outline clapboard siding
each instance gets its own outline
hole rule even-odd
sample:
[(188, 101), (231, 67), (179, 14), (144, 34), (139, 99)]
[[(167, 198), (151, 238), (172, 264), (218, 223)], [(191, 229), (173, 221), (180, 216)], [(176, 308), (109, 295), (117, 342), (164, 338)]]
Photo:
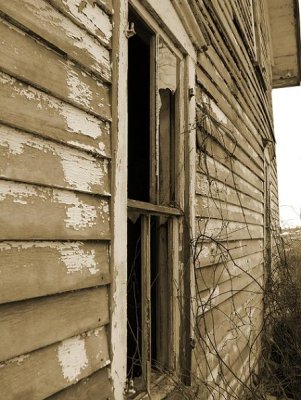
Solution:
[(17, 0), (12, 0), (8, 2), (5, 0), (0, 0), (0, 11), (23, 26), (63, 52), (70, 58), (82, 65), (85, 68), (91, 71), (107, 81), (111, 80), (110, 51), (104, 47), (93, 37), (87, 33), (87, 31), (79, 27), (45, 1), (41, 0), (25, 0), (21, 2)]
[[(264, 200), (265, 176), (265, 138), (273, 141), (271, 102), (271, 76), (262, 69), (261, 65), (269, 65), (271, 55), (264, 52), (265, 61), (257, 68), (255, 61), (258, 49), (254, 39), (254, 49), (249, 51), (246, 37), (247, 27), (253, 24), (251, 13), (239, 17), (238, 22), (242, 25), (240, 31), (233, 17), (239, 15), (238, 3), (213, 0), (200, 0), (196, 9), (199, 19), (205, 25), (210, 44), (209, 49), (198, 56), (196, 76), (197, 133), (196, 180), (195, 206), (196, 224), (195, 269), (198, 320), (197, 329), (198, 343), (193, 355), (194, 373), (198, 375), (204, 383), (204, 389), (200, 398), (205, 399), (222, 396), (222, 392), (233, 389), (240, 397), (241, 381), (247, 380), (257, 363), (259, 343), (257, 336), (260, 331), (263, 305), (262, 300), (264, 265), (264, 225), (266, 209)], [(276, 169), (273, 164), (271, 176), (271, 208), (276, 211), (277, 196)], [(263, 14), (256, 25), (266, 24)]]
[(111, 280), (109, 269), (109, 249), (108, 242), (49, 242), (45, 241), (41, 242), (19, 242), (4, 242), (0, 243), (0, 303), (6, 303), (80, 289), (108, 284)]
[(0, 177), (11, 180), (79, 191), (89, 193), (108, 195), (110, 192), (109, 160), (93, 156), (77, 149), (62, 145), (0, 124)]
[(242, 212), (242, 205), (232, 205), (226, 202), (221, 201), (217, 199), (208, 198), (207, 196), (197, 196), (196, 201), (196, 216), (216, 219), (224, 219), (228, 221), (241, 222), (257, 224), (263, 224), (263, 214), (243, 208)]
[(238, 258), (224, 259), (220, 259), (217, 264), (197, 269), (196, 274), (196, 280), (197, 288), (198, 292), (204, 291), (222, 283), (237, 277), (249, 274), (250, 269), (254, 266), (260, 265), (262, 263), (263, 255), (263, 251), (257, 251), (259, 252), (248, 254)]
[(63, 341), (27, 354), (22, 355), (7, 362), (1, 364), (0, 373), (1, 398), (8, 400), (28, 399), (33, 400), (42, 400), (75, 383), (79, 380), (84, 378), (109, 364), (109, 354), (107, 334), (105, 328), (98, 328), (93, 331), (84, 332), (80, 335), (69, 338)]
[[(196, 180), (196, 188), (197, 200), (199, 196), (208, 196), (209, 192), (211, 200), (217, 200), (225, 202), (234, 205), (242, 207), (247, 210), (251, 210), (259, 213), (263, 213), (263, 204), (259, 200), (255, 199), (249, 195), (242, 192), (241, 189), (242, 185), (246, 182), (237, 177), (234, 177), (235, 182), (232, 187), (225, 183), (229, 183), (226, 176), (223, 181), (219, 181), (211, 177), (210, 183), (208, 180), (208, 176), (204, 173), (198, 173)], [(252, 192), (252, 187), (249, 191)], [(239, 182), (240, 179), (241, 185)]]
[[(202, 314), (209, 311), (213, 307), (215, 307), (220, 304), (226, 301), (231, 301), (233, 294), (243, 290), (250, 284), (254, 281), (257, 285), (255, 289), (254, 289), (258, 295), (262, 292), (262, 278), (263, 272), (262, 253), (261, 256), (261, 260), (260, 264), (254, 266), (250, 263), (249, 269), (238, 274), (233, 276), (228, 277), (226, 281), (222, 282), (218, 282), (218, 279), (212, 284), (210, 289), (200, 290), (198, 293), (199, 300), (198, 307), (198, 314)], [(231, 323), (231, 317), (228, 322)]]
[[(258, 201), (261, 202), (263, 201), (263, 188), (259, 189), (253, 186), (246, 180), (237, 175), (237, 170), (230, 170), (220, 162), (216, 160), (212, 157), (206, 154), (206, 156), (201, 154), (197, 155), (196, 166), (197, 172), (200, 172), (207, 177), (207, 182), (210, 176), (210, 182), (213, 180), (221, 183), (234, 189), (237, 195), (245, 194)], [(203, 180), (200, 179), (200, 174), (197, 174), (197, 185), (204, 185)]]
[[(18, 183), (10, 181), (0, 181), (0, 198), (1, 202), (0, 217), (0, 240), (50, 240), (54, 239), (59, 240), (69, 240), (108, 239), (110, 235), (110, 224), (109, 203), (106, 198), (73, 192)], [(10, 218), (12, 214), (15, 218)]]
[[(59, 98), (90, 112), (94, 113), (101, 118), (109, 120), (111, 118), (110, 103), (110, 91), (109, 87), (87, 73), (83, 72), (80, 68), (40, 42), (33, 37), (0, 18), (0, 33), (2, 40), (2, 44), (0, 48), (0, 69), (1, 69), (21, 80), (29, 82), (39, 88), (48, 92)], [(44, 68), (41, 68), (41, 64), (44, 64)]]
[(66, 389), (52, 396), (47, 398), (47, 400), (77, 400), (81, 399), (92, 400), (113, 400), (114, 398), (108, 368), (103, 368), (92, 375), (86, 378)]
[(0, 321), (2, 333), (2, 338), (0, 348), (1, 361), (7, 360), (46, 346), (75, 335), (101, 326), (109, 322), (108, 296), (107, 287), (102, 288), (88, 289), (71, 293), (61, 294), (54, 297), (50, 296), (43, 298), (2, 305), (0, 307)]
[(204, 239), (199, 241), (196, 245), (195, 251), (198, 258), (196, 262), (196, 268), (201, 268), (209, 266), (213, 266), (217, 264), (222, 262), (226, 262), (247, 256), (251, 256), (253, 254), (258, 252), (263, 251), (263, 241), (260, 239), (255, 240), (255, 239), (232, 241), (226, 244), (221, 242), (208, 242), (205, 237)]
[(87, 150), (106, 157), (110, 156), (110, 123), (102, 121), (93, 116), (70, 105), (29, 85), (25, 84), (6, 74), (0, 72), (0, 103), (1, 111), (0, 122), (46, 137)]
[(112, 24), (109, 16), (96, 2), (92, 3), (88, 1), (76, 0), (47, 0), (51, 4), (64, 14), (71, 20), (82, 28), (86, 29), (86, 30), (100, 41), (104, 45), (109, 48), (111, 47), (112, 29)]
[(263, 226), (261, 225), (242, 222), (234, 222), (230, 221), (221, 219), (214, 219), (200, 218), (200, 217), (196, 219), (196, 232), (200, 237), (205, 236), (208, 241), (213, 240), (220, 242), (224, 242), (237, 240), (252, 239), (263, 239)]
[(110, 266), (111, 126), (111, 83), (112, 7), (111, 0), (97, 0), (95, 4), (88, 1), (50, 0), (0, 1), (0, 35), (2, 39), (0, 49), (0, 261), (0, 327), (2, 338), (0, 349), (0, 399), (42, 400), (55, 395), (57, 399), (79, 398), (85, 400), (112, 396), (109, 366), (110, 360), (107, 326), (110, 322), (109, 301), (111, 278)]
[[(235, 378), (228, 375), (228, 370), (234, 370), (236, 362), (240, 357), (240, 362), (239, 367), (241, 368), (248, 357), (249, 348), (244, 358), (243, 354), (246, 350), (246, 344), (248, 347), (248, 341), (256, 346), (256, 333), (260, 328), (261, 323), (260, 319), (260, 315), (262, 311), (262, 298), (258, 296), (256, 289), (257, 284), (255, 281), (238, 293), (233, 293), (231, 301), (223, 302), (199, 319), (198, 330), (203, 339), (196, 352), (202, 355), (197, 359), (200, 364), (200, 373), (205, 381), (210, 378), (211, 374), (217, 374), (220, 367), (224, 372), (225, 381), (227, 386)], [(223, 359), (230, 368), (223, 367)], [(211, 354), (210, 358), (205, 355), (209, 350)], [(232, 322), (237, 321), (237, 326)], [(219, 329), (215, 329), (218, 325)], [(251, 333), (252, 337), (248, 337)]]

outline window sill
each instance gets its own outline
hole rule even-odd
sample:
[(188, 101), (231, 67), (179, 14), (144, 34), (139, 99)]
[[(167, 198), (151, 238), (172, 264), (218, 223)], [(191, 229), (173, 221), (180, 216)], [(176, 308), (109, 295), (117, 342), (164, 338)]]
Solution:
[(170, 378), (163, 375), (162, 375), (158, 377), (151, 383), (151, 389), (149, 394), (145, 392), (140, 392), (135, 394), (127, 395), (126, 399), (131, 400), (160, 400), (167, 399), (167, 396), (173, 391), (175, 387), (175, 383)]

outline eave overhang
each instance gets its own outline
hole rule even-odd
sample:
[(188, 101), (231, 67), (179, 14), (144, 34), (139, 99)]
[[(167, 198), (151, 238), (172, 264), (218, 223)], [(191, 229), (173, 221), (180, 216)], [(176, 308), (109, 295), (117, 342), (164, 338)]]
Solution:
[(272, 47), (273, 56), (272, 59), (273, 83), (273, 88), (279, 88), (293, 86), (299, 86), (301, 78), (300, 39), (300, 24), (298, 0), (268, 0), (270, 23), (271, 27)]

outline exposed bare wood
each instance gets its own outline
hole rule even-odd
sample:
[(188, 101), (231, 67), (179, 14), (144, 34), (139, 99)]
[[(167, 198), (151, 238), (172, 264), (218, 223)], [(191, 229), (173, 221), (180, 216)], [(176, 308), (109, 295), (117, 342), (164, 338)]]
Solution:
[(99, 42), (91, 36), (84, 30), (80, 28), (43, 0), (25, 0), (21, 2), (14, 0), (8, 1), (0, 0), (0, 10), (18, 23), (22, 25), (68, 55), (69, 57), (78, 62), (86, 68), (92, 71), (109, 82), (111, 78), (110, 57), (109, 51), (99, 44)]
[(207, 196), (197, 196), (196, 201), (196, 213), (197, 217), (202, 217), (218, 219), (223, 219), (227, 221), (242, 222), (248, 224), (248, 223), (259, 224), (263, 224), (263, 212), (252, 211), (244, 208), (241, 204), (237, 205), (233, 205), (222, 201), (218, 199), (213, 199)]
[(81, 399), (92, 400), (114, 400), (110, 377), (110, 373), (108, 368), (103, 368), (86, 378), (66, 389), (52, 396), (47, 398), (47, 400), (77, 400)]
[(247, 224), (240, 222), (233, 222), (225, 220), (219, 219), (213, 219), (209, 220), (205, 219), (196, 219), (196, 232), (200, 232), (200, 236), (205, 236), (209, 240), (218, 240), (219, 242), (223, 242), (236, 240), (253, 239), (258, 239), (263, 238), (263, 225)]
[(36, 351), (29, 354), (25, 354), (1, 364), (0, 373), (1, 396), (7, 400), (25, 399), (36, 400), (44, 399), (88, 376), (94, 372), (106, 366), (109, 362), (109, 354), (106, 330), (103, 328), (99, 328), (80, 335), (69, 338), (63, 341)]
[(55, 187), (97, 194), (108, 195), (110, 190), (109, 177), (109, 160), (97, 158), (89, 154), (75, 149), (16, 130), (6, 126), (0, 125), (0, 176), (6, 179)]
[(1, 111), (0, 122), (16, 127), (22, 130), (29, 131), (83, 149), (105, 156), (110, 156), (110, 124), (106, 122), (101, 121), (95, 117), (30, 86), (24, 84), (5, 74), (0, 73), (0, 103)]
[[(108, 239), (110, 235), (110, 221), (108, 200), (100, 197), (66, 191), (23, 184), (7, 181), (0, 181), (0, 197), (1, 201), (0, 218), (0, 240), (35, 240), (42, 239), (46, 240), (63, 239), (71, 240), (74, 239)], [(14, 214), (14, 218), (10, 217)]]
[(0, 48), (0, 68), (10, 74), (44, 90), (59, 98), (77, 106), (82, 109), (92, 112), (105, 119), (111, 119), (110, 100), (110, 88), (99, 80), (84, 72), (77, 66), (32, 37), (10, 24), (0, 18), (0, 34), (2, 38), (2, 44)]
[(177, 208), (165, 206), (157, 205), (140, 201), (128, 199), (128, 208), (133, 211), (136, 212), (143, 214), (158, 215), (170, 215), (179, 216), (183, 214), (182, 211)]
[(108, 284), (111, 280), (109, 269), (109, 254), (108, 243), (102, 242), (95, 243), (91, 242), (22, 242), (2, 242), (0, 245), (0, 273), (1, 277), (0, 286), (0, 303), (4, 303), (33, 298), (58, 293)]
[(252, 254), (263, 251), (264, 247), (263, 243), (263, 239), (248, 239), (242, 240), (232, 241), (226, 245), (222, 243), (216, 242), (204, 242), (200, 241), (197, 246), (195, 250), (198, 257), (196, 264), (196, 268), (202, 268), (208, 266), (214, 265), (231, 260), (235, 260), (242, 257), (247, 256), (252, 256)]
[(108, 296), (108, 291), (106, 287), (89, 289), (72, 293), (64, 294), (3, 305), (0, 306), (0, 320), (2, 336), (0, 347), (1, 361), (5, 361), (22, 354), (28, 353), (67, 338), (104, 325), (109, 322)]
[(46, 0), (51, 4), (66, 15), (71, 20), (80, 26), (85, 29), (91, 34), (95, 36), (100, 42), (109, 47), (110, 47), (111, 43), (112, 31), (112, 24), (110, 19), (108, 15), (98, 6), (96, 1), (83, 0), (63, 0), (65, 1), (57, 0)]
[(110, 293), (110, 319), (111, 369), (112, 385), (115, 398), (122, 398), (126, 382), (127, 368), (127, 355), (125, 349), (127, 345), (127, 296), (127, 261), (125, 256), (127, 251), (127, 146), (128, 126), (127, 93), (128, 89), (126, 77), (128, 72), (128, 40), (126, 36), (126, 32), (128, 25), (128, 2), (121, 0), (113, 0), (114, 13), (113, 18), (114, 30), (112, 44), (113, 51), (112, 64), (113, 83), (112, 90), (112, 165), (111, 186), (112, 190), (111, 213), (111, 226), (112, 238), (110, 264), (112, 283)]
[[(229, 185), (229, 179), (226, 175), (223, 181), (216, 180), (212, 176), (210, 181), (205, 173), (198, 173), (196, 183), (196, 195), (208, 196), (209, 195), (212, 200), (216, 200), (226, 202), (226, 203), (242, 207), (245, 209), (254, 211), (259, 213), (263, 213), (263, 206), (261, 201), (262, 197), (261, 195), (259, 200), (254, 198), (247, 194), (243, 193), (242, 189), (243, 183), (241, 183), (242, 179), (234, 176), (235, 182), (237, 186), (234, 188)], [(232, 174), (229, 171), (228, 174)], [(215, 165), (218, 167), (218, 164)]]
[(142, 308), (142, 320), (141, 324), (143, 333), (142, 340), (142, 369), (143, 389), (148, 393), (150, 393), (151, 376), (151, 275), (151, 252), (150, 254), (151, 249), (150, 244), (151, 244), (150, 235), (150, 216), (142, 216), (141, 233), (141, 248), (142, 270), (142, 304), (144, 305)]

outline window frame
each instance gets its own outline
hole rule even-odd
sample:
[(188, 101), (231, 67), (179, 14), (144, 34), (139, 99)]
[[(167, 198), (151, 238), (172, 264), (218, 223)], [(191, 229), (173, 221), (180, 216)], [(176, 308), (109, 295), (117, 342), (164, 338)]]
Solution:
[[(175, 46), (176, 53), (183, 56), (183, 79), (181, 112), (183, 116), (181, 123), (180, 151), (184, 153), (185, 170), (181, 180), (181, 187), (184, 188), (179, 206), (184, 211), (184, 215), (176, 218), (184, 220), (179, 229), (179, 234), (183, 235), (183, 247), (184, 261), (177, 264), (181, 278), (178, 295), (182, 296), (185, 308), (185, 317), (182, 313), (177, 314), (178, 322), (174, 321), (177, 327), (182, 324), (181, 331), (174, 332), (176, 343), (180, 343), (183, 353), (180, 360), (179, 353), (175, 358), (175, 374), (188, 377), (191, 366), (191, 340), (193, 340), (195, 329), (190, 316), (195, 314), (195, 287), (191, 244), (195, 236), (195, 152), (196, 133), (195, 78), (196, 74), (197, 52), (184, 26), (171, 1), (145, 0), (113, 0), (114, 12), (113, 17), (114, 27), (112, 49), (114, 56), (112, 60), (113, 74), (112, 83), (112, 175), (111, 223), (112, 233), (110, 265), (112, 278), (110, 293), (110, 328), (111, 372), (114, 395), (118, 398), (124, 398), (126, 386), (127, 342), (126, 338), (127, 326), (126, 300), (127, 292), (127, 259), (126, 254), (127, 238), (127, 178), (127, 77), (128, 58), (127, 51), (128, 8), (130, 4), (148, 25), (160, 35), (168, 45)], [(165, 379), (163, 375), (159, 380)]]
[[(128, 214), (132, 213), (141, 217), (142, 288), (142, 352), (142, 376), (143, 388), (138, 395), (130, 398), (138, 399), (154, 390), (150, 388), (153, 383), (151, 376), (151, 328), (149, 315), (151, 314), (151, 279), (150, 275), (151, 265), (150, 257), (151, 249), (151, 216), (168, 217), (168, 244), (170, 264), (168, 268), (171, 272), (172, 290), (168, 295), (171, 300), (170, 309), (171, 325), (169, 335), (165, 338), (165, 343), (171, 355), (168, 367), (175, 371), (179, 371), (179, 325), (180, 315), (178, 301), (178, 294), (176, 288), (180, 286), (179, 279), (179, 249), (183, 246), (179, 231), (183, 231), (184, 185), (184, 138), (182, 133), (185, 125), (184, 116), (184, 106), (181, 107), (184, 89), (184, 71), (185, 65), (184, 56), (172, 43), (159, 27), (154, 24), (149, 25), (150, 17), (146, 10), (143, 14), (133, 7), (132, 8), (154, 35), (151, 41), (151, 70), (150, 85), (151, 89), (150, 114), (150, 156), (152, 160), (150, 170), (151, 174), (150, 183), (150, 201), (146, 202), (132, 199), (128, 199)], [(173, 157), (175, 168), (174, 174), (175, 200), (172, 206), (159, 204), (159, 167), (160, 159), (159, 150), (160, 146), (159, 141), (160, 132), (159, 118), (160, 108), (159, 89), (158, 85), (159, 71), (158, 53), (159, 41), (163, 42), (168, 49), (177, 58), (177, 88), (175, 96), (175, 124), (176, 128), (174, 132), (175, 140)]]

